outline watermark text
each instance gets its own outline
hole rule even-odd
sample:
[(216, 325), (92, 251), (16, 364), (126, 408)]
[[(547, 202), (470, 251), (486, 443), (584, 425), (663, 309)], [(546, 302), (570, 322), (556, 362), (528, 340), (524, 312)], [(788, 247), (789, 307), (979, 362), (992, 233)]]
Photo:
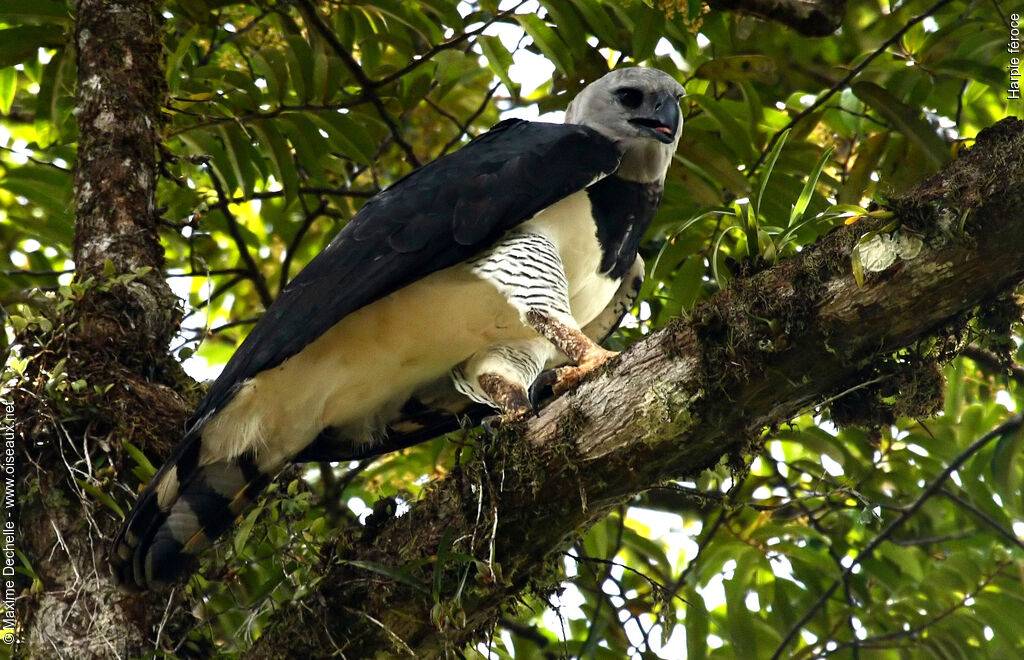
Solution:
[(14, 644), (19, 628), (16, 613), (17, 589), (15, 585), (16, 545), (15, 497), (15, 458), (16, 454), (15, 429), (15, 411), (13, 403), (7, 400), (0, 399), (0, 441), (2, 441), (2, 453), (0, 453), (0, 477), (3, 483), (2, 507), (0, 513), (0, 570), (0, 641), (9, 645)]
[(1007, 90), (1007, 99), (1009, 100), (1021, 98), (1021, 35), (1021, 16), (1015, 12), (1009, 15), (1010, 23), (1009, 37), (1007, 51), (1010, 55), (1007, 67), (1009, 74), (1009, 82)]

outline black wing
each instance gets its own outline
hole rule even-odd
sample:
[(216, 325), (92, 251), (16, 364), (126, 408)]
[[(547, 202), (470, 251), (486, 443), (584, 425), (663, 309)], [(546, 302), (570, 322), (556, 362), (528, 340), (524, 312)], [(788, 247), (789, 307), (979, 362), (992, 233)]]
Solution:
[(349, 314), (429, 274), (466, 260), (495, 243), (504, 233), (559, 200), (581, 190), (618, 167), (620, 155), (612, 142), (593, 130), (578, 125), (529, 122), (516, 119), (503, 121), (459, 150), (414, 171), (368, 201), (323, 252), (318, 255), (288, 284), (231, 358), (194, 413), (189, 426), (194, 428), (228, 402), (242, 382), (294, 355)]

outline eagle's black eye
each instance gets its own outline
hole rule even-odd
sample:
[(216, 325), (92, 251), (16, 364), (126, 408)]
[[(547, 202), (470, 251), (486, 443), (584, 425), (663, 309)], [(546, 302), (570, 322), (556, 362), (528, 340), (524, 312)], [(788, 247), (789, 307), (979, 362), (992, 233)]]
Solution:
[(632, 109), (638, 108), (643, 103), (643, 92), (636, 88), (628, 87), (624, 87), (618, 89), (614, 92), (619, 101), (624, 107)]

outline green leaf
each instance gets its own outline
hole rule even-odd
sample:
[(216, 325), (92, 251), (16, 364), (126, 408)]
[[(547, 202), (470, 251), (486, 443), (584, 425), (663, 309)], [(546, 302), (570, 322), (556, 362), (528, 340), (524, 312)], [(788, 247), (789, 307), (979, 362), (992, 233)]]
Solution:
[(632, 14), (635, 22), (632, 39), (632, 56), (637, 61), (643, 61), (653, 57), (655, 48), (664, 31), (664, 15), (659, 11), (639, 2), (634, 5)]
[(431, 20), (423, 13), (415, 9), (410, 9), (410, 3), (405, 3), (395, 0), (375, 0), (370, 6), (387, 16), (401, 23), (415, 31), (420, 37), (429, 43), (441, 43), (445, 38), (436, 23)]
[(724, 581), (724, 588), (726, 596), (727, 632), (737, 658), (756, 658), (761, 657), (757, 649), (757, 638), (754, 630), (755, 618), (746, 606), (745, 601), (749, 585), (759, 557), (753, 552), (748, 550), (739, 555), (732, 579)]
[(157, 470), (141, 450), (125, 439), (120, 442), (122, 447), (129, 455), (137, 467), (132, 471), (143, 482), (149, 482), (156, 473)]
[(823, 169), (832, 154), (834, 147), (829, 147), (817, 162), (807, 180), (791, 212), (788, 224), (790, 226), (802, 219), (803, 215), (806, 210)]
[(743, 216), (743, 226), (747, 244), (747, 249), (748, 257), (753, 258), (759, 254), (758, 225), (757, 217), (754, 213), (749, 203), (740, 206), (740, 210), (739, 215)]
[(282, 131), (288, 138), (291, 143), (300, 163), (310, 174), (313, 179), (321, 181), (324, 177), (324, 168), (320, 161), (322, 155), (327, 151), (323, 146), (324, 138), (320, 135), (309, 116), (298, 113), (285, 113), (280, 116), (278, 120)]
[(843, 186), (839, 191), (838, 202), (855, 204), (860, 203), (870, 183), (871, 174), (879, 168), (879, 159), (888, 141), (889, 133), (877, 133), (862, 141), (856, 152), (856, 159)]
[(739, 82), (751, 80), (760, 81), (773, 80), (777, 75), (777, 66), (774, 58), (766, 55), (747, 54), (743, 55), (717, 57), (701, 64), (694, 73), (694, 78), (723, 82)]
[(262, 505), (255, 508), (246, 515), (236, 530), (233, 537), (232, 546), (236, 554), (240, 554), (244, 549), (247, 542), (250, 537), (256, 521), (263, 510)]
[(726, 110), (722, 102), (704, 94), (693, 94), (686, 97), (698, 103), (701, 107), (721, 129), (721, 139), (733, 152), (738, 158), (745, 158), (753, 156), (754, 152), (751, 139), (746, 130), (732, 114)]
[(935, 131), (921, 115), (920, 111), (909, 107), (877, 84), (869, 82), (859, 82), (853, 84), (851, 88), (856, 96), (870, 106), (892, 124), (925, 154), (931, 169), (937, 169), (949, 160), (949, 151), (947, 146)]
[(444, 572), (444, 564), (449, 555), (452, 544), (454, 540), (455, 532), (455, 527), (446, 527), (439, 543), (434, 564), (432, 596), (435, 603), (440, 601), (440, 593)]
[(287, 65), (284, 58), (279, 51), (272, 49), (266, 49), (253, 53), (251, 57), (254, 71), (267, 82), (267, 95), (279, 102), (285, 100), (289, 77), (287, 71)]
[(58, 48), (63, 46), (66, 40), (64, 28), (58, 25), (23, 26), (0, 30), (0, 68), (11, 66), (37, 57), (38, 48)]
[(85, 492), (99, 502), (113, 511), (122, 519), (126, 517), (124, 511), (114, 499), (108, 494), (95, 485), (84, 480), (74, 479)]
[(278, 129), (275, 122), (271, 120), (262, 120), (253, 123), (250, 128), (257, 136), (265, 154), (270, 161), (273, 172), (278, 182), (284, 189), (287, 201), (293, 201), (297, 196), (299, 185), (298, 174), (288, 142)]
[(733, 225), (721, 231), (714, 244), (711, 257), (711, 263), (712, 271), (715, 282), (720, 288), (724, 288), (731, 276), (726, 276), (724, 271), (720, 270), (718, 263), (722, 244), (725, 238), (730, 231), (734, 230), (742, 232), (742, 227), (738, 225)]
[(239, 182), (236, 177), (231, 160), (221, 143), (213, 137), (207, 129), (196, 129), (179, 134), (178, 138), (189, 147), (189, 151), (196, 155), (210, 157), (209, 165), (223, 182), (228, 194), (232, 193), (240, 188)]
[(863, 287), (864, 281), (864, 269), (859, 254), (859, 250), (853, 250), (850, 255), (851, 259), (851, 270), (858, 288)]
[(990, 469), (992, 473), (994, 484), (1004, 498), (1014, 493), (1018, 486), (1023, 464), (1019, 457), (1024, 453), (1024, 433), (1018, 432), (1002, 436), (997, 442), (990, 461)]
[(315, 66), (312, 48), (304, 37), (292, 36), (288, 40), (290, 47), (285, 50), (285, 55), (290, 73), (290, 81), (299, 101), (303, 103), (309, 101), (316, 88), (313, 79)]
[(172, 92), (177, 92), (180, 88), (180, 83), (183, 76), (187, 75), (183, 68), (189, 50), (194, 47), (199, 33), (199, 25), (193, 25), (178, 41), (174, 49), (167, 59), (165, 66), (166, 79), (169, 87)]
[(940, 73), (970, 81), (979, 81), (1002, 91), (1006, 81), (1006, 74), (1004, 70), (994, 65), (963, 59), (947, 59), (928, 67), (932, 73)]
[(71, 17), (67, 2), (60, 0), (3, 0), (0, 4), (0, 22), (5, 22), (13, 24), (30, 22), (71, 23)]
[(787, 140), (790, 133), (790, 129), (786, 129), (778, 138), (762, 168), (761, 179), (757, 195), (755, 199), (754, 212), (759, 218), (761, 201), (767, 188), (767, 185), (779, 156)]
[(509, 71), (514, 62), (512, 56), (504, 46), (499, 38), (494, 36), (481, 36), (477, 41), (486, 59), (491, 70), (514, 96), (519, 97), (521, 87), (510, 78)]
[(431, 595), (431, 590), (421, 581), (411, 575), (410, 569), (423, 562), (414, 562), (401, 569), (373, 562), (358, 560), (341, 560), (341, 563), (359, 568), (379, 574), (411, 587), (423, 594), (429, 596)]
[[(419, 4), (424, 7), (437, 14), (437, 18), (441, 19), (445, 25), (454, 26), (460, 26), (463, 20), (459, 13), (455, 3), (447, 2), (444, 0), (419, 0)], [(427, 17), (433, 20), (434, 17)]]
[[(670, 233), (661, 247), (655, 260), (648, 270), (651, 276), (645, 279), (638, 299), (642, 300), (650, 296), (659, 279), (658, 274), (660, 264), (663, 256), (672, 242), (688, 229), (704, 219), (716, 215), (727, 216), (734, 215), (734, 209), (730, 207), (717, 207), (719, 208), (708, 209), (688, 219), (679, 225), (672, 228)], [(662, 278), (666, 277), (663, 273)]]
[(5, 114), (9, 113), (15, 98), (17, 89), (18, 71), (12, 67), (0, 69), (0, 114)]
[(620, 27), (607, 10), (600, 2), (578, 2), (573, 5), (584, 18), (587, 24), (600, 41), (617, 50), (624, 50), (624, 44), (619, 40), (623, 37), (628, 39), (629, 33), (624, 27)]
[(343, 113), (331, 111), (309, 115), (324, 128), (329, 135), (331, 140), (343, 154), (363, 164), (372, 164), (375, 155), (376, 145), (370, 138), (362, 125)]
[(538, 49), (565, 75), (571, 75), (573, 67), (573, 59), (568, 48), (555, 31), (542, 20), (534, 14), (515, 14), (515, 19), (531, 38)]
[(244, 197), (250, 197), (255, 187), (256, 176), (255, 165), (256, 161), (263, 167), (263, 162), (261, 158), (251, 145), (239, 126), (233, 124), (220, 124), (216, 130), (221, 139), (227, 157), (239, 187)]

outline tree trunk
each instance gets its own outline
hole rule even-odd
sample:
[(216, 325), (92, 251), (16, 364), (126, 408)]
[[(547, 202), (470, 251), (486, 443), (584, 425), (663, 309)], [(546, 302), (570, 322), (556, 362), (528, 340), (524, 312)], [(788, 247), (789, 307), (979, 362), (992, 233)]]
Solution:
[[(141, 656), (155, 648), (151, 636), (172, 601), (164, 594), (127, 599), (113, 587), (106, 564), (106, 544), (117, 523), (108, 512), (93, 516), (101, 507), (93, 494), (109, 487), (128, 464), (119, 452), (123, 439), (144, 446), (159, 440), (166, 446), (177, 438), (190, 405), (178, 392), (187, 392), (187, 380), (166, 350), (178, 324), (177, 300), (163, 278), (163, 256), (154, 204), (160, 111), (165, 98), (160, 3), (152, 0), (122, 3), (82, 0), (76, 3), (75, 42), (78, 55), (77, 118), (80, 132), (75, 170), (75, 242), (76, 282), (64, 296), (74, 303), (53, 310), (52, 329), (21, 338), (29, 363), (23, 385), (16, 394), (17, 421), (24, 440), (17, 454), (17, 492), (19, 507), (16, 540), (36, 581), (19, 581), (20, 653), (29, 658), (104, 658)], [(190, 623), (187, 611), (174, 607), (163, 629), (180, 633)]]
[[(1024, 122), (1010, 118), (979, 134), (976, 146), (938, 173), (889, 203), (893, 219), (866, 218), (837, 230), (776, 267), (737, 281), (696, 309), (690, 322), (678, 321), (652, 335), (572, 393), (555, 401), (537, 418), (515, 428), (503, 428), (494, 440), (482, 440), (476, 456), (437, 484), (405, 515), (386, 523), (373, 539), (344, 542), (324, 559), (323, 576), (300, 606), (280, 610), (248, 656), (254, 658), (312, 658), (341, 653), (350, 658), (385, 656), (431, 657), (482, 639), (524, 588), (546, 593), (558, 586), (557, 560), (570, 541), (631, 496), (667, 479), (692, 476), (726, 458), (736, 465), (760, 443), (764, 429), (776, 427), (806, 411), (827, 404), (838, 423), (878, 424), (899, 416), (927, 416), (941, 406), (942, 382), (938, 367), (959, 351), (966, 326), (981, 306), (994, 308), (1024, 277)], [(418, 587), (365, 568), (367, 563), (395, 568), (417, 565)], [(865, 277), (858, 286), (850, 256), (856, 250)], [(431, 597), (435, 569), (443, 571), (439, 600)], [(444, 558), (447, 551), (472, 555), (476, 564)], [(989, 333), (1008, 333), (1008, 320), (1000, 327), (976, 327)], [(452, 600), (466, 570), (470, 575), (458, 601)]]

